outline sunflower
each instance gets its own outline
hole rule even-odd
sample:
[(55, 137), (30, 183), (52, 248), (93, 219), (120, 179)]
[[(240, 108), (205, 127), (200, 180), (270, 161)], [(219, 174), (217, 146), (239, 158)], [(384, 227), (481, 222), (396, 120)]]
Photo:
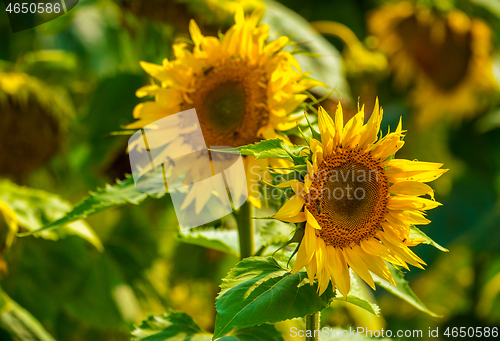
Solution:
[(53, 90), (46, 84), (40, 80), (24, 73), (14, 72), (0, 72), (0, 175), (4, 175), (21, 178), (45, 163), (60, 149), (69, 118), (74, 114), (71, 106), (60, 93)]
[(188, 31), (189, 18), (194, 16), (203, 28), (216, 32), (215, 26), (222, 26), (226, 28), (231, 26), (234, 15), (239, 7), (243, 7), (244, 11), (250, 11), (264, 4), (262, 0), (151, 0), (147, 1), (135, 0), (120, 0), (119, 2), (121, 7), (132, 13), (139, 18), (145, 18), (151, 21), (155, 21), (172, 24), (179, 30), (183, 32)]
[[(325, 291), (330, 280), (345, 298), (350, 289), (349, 267), (375, 290), (374, 281), (369, 271), (394, 284), (390, 271), (383, 260), (408, 269), (408, 264), (421, 268), (424, 262), (408, 248), (421, 243), (423, 239), (411, 239), (410, 234), (411, 225), (430, 223), (425, 217), (425, 211), (441, 205), (434, 200), (433, 191), (425, 182), (433, 181), (448, 170), (440, 169), (443, 164), (395, 159), (391, 157), (404, 145), (401, 120), (395, 131), (377, 140), (383, 113), (377, 100), (372, 114), (365, 125), (363, 108), (344, 125), (342, 107), (338, 105), (334, 121), (323, 108), (319, 108), (319, 126), (321, 141), (310, 139), (311, 160), (304, 181), (292, 180), (279, 185), (283, 187), (291, 187), (295, 193), (273, 217), (288, 222), (305, 223), (304, 236), (299, 246), (293, 273), (305, 267), (312, 284), (314, 279), (318, 279), (320, 295)], [(426, 194), (430, 195), (430, 199), (418, 197)]]
[(428, 125), (444, 114), (455, 120), (476, 115), (486, 104), (490, 94), (498, 89), (492, 70), (493, 62), (491, 40), (492, 32), (488, 25), (480, 19), (470, 17), (458, 10), (453, 10), (447, 13), (436, 12), (424, 6), (405, 2), (389, 3), (374, 11), (368, 21), (369, 30), (379, 39), (380, 49), (387, 53), (395, 76), (394, 80), (397, 87), (404, 87), (413, 81), (415, 85), (410, 98), (419, 112), (417, 120), (422, 127)]
[[(139, 97), (154, 96), (155, 100), (142, 103), (135, 107), (133, 114), (138, 120), (126, 127), (134, 129), (141, 128), (161, 118), (195, 107), (206, 145), (235, 147), (251, 144), (263, 139), (284, 138), (277, 132), (292, 129), (303, 116), (297, 108), (308, 98), (303, 91), (322, 84), (307, 77), (308, 73), (303, 73), (296, 59), (288, 52), (283, 50), (290, 38), (282, 36), (267, 43), (270, 26), (263, 24), (257, 25), (262, 13), (262, 8), (257, 9), (246, 19), (243, 10), (240, 6), (235, 15), (235, 24), (220, 38), (202, 35), (196, 23), (192, 20), (189, 28), (194, 47), (192, 52), (184, 41), (173, 45), (175, 60), (164, 59), (162, 66), (141, 61), (142, 68), (158, 82), (141, 88), (135, 93)], [(173, 133), (161, 139), (167, 145), (178, 139), (190, 140), (188, 134)], [(246, 158), (247, 168), (255, 166), (259, 169), (264, 169), (266, 165), (256, 165), (254, 159)], [(252, 191), (254, 204), (260, 206), (257, 192)], [(178, 131), (185, 131), (184, 125), (190, 122), (179, 122)], [(252, 186), (251, 178), (248, 186)]]

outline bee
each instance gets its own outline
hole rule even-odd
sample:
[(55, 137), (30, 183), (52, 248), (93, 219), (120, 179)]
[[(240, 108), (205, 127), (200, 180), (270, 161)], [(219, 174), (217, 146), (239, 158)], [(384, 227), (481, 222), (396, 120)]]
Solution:
[(316, 210), (318, 214), (321, 214), (322, 210), (321, 206), (321, 202), (318, 200), (316, 200)]

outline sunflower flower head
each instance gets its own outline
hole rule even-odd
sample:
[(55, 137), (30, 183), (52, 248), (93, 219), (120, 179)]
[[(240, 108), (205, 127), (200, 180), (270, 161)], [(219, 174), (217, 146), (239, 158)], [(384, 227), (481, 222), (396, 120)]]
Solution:
[(291, 115), (308, 96), (300, 92), (321, 84), (306, 77), (296, 60), (289, 52), (281, 50), (290, 40), (283, 36), (266, 44), (270, 27), (264, 24), (258, 25), (262, 12), (262, 8), (255, 10), (247, 19), (240, 7), (235, 16), (235, 24), (220, 38), (203, 36), (194, 20), (190, 24), (190, 32), (195, 47), (190, 51), (184, 42), (173, 45), (175, 59), (171, 61), (165, 59), (161, 66), (142, 61), (141, 65), (157, 82), (137, 90), (137, 97), (154, 96), (155, 100), (139, 104), (134, 111), (134, 117), (139, 120), (128, 126), (132, 128), (140, 128), (163, 117), (195, 107), (207, 145), (217, 145), (238, 146), (253, 143), (263, 138), (273, 138), (277, 136), (276, 132), (295, 127), (298, 117)]
[[(251, 144), (263, 139), (284, 138), (278, 132), (294, 128), (303, 115), (298, 108), (307, 98), (303, 91), (322, 84), (307, 77), (293, 55), (282, 49), (289, 43), (289, 38), (284, 36), (268, 42), (270, 26), (258, 23), (263, 13), (263, 8), (257, 8), (246, 18), (242, 7), (238, 7), (235, 16), (235, 23), (222, 37), (204, 36), (193, 19), (190, 23), (189, 29), (194, 46), (191, 50), (185, 42), (178, 43), (173, 46), (174, 60), (164, 59), (162, 66), (142, 61), (140, 66), (156, 80), (153, 84), (140, 88), (136, 93), (138, 97), (154, 96), (154, 101), (147, 101), (136, 106), (133, 113), (137, 121), (127, 127), (133, 129), (141, 128), (164, 117), (194, 108), (197, 114), (206, 145), (236, 147)], [(179, 122), (179, 127), (162, 140), (167, 144), (179, 139), (189, 139), (188, 135), (174, 132), (183, 132), (191, 122)], [(266, 169), (266, 164), (258, 165), (260, 172)], [(255, 204), (260, 207), (260, 200), (254, 199)], [(256, 161), (247, 157), (247, 164)], [(251, 184), (256, 181), (248, 180)]]
[(38, 79), (24, 73), (14, 72), (0, 72), (0, 175), (4, 175), (16, 177), (22, 177), (49, 160), (60, 148), (69, 119), (73, 114), (73, 110), (69, 102), (63, 100), (60, 93), (50, 89), (45, 83)]
[(368, 25), (370, 30), (379, 40), (379, 48), (388, 54), (393, 72), (395, 85), (399, 88), (413, 83), (414, 87), (411, 97), (413, 103), (419, 111), (417, 123), (421, 126), (427, 126), (443, 115), (452, 120), (456, 120), (477, 115), (486, 104), (492, 92), (498, 91), (498, 85), (494, 77), (492, 69), (493, 64), (491, 40), (492, 34), (490, 27), (481, 19), (471, 18), (463, 12), (455, 9), (445, 13), (436, 11), (420, 4), (414, 4), (406, 1), (385, 4), (373, 12), (369, 19)]
[[(350, 268), (375, 290), (371, 272), (394, 284), (391, 274), (383, 260), (407, 269), (409, 264), (421, 268), (424, 263), (409, 247), (419, 244), (424, 239), (412, 238), (410, 232), (413, 225), (430, 223), (424, 212), (440, 205), (434, 198), (433, 190), (426, 183), (440, 177), (446, 170), (440, 168), (443, 164), (395, 159), (391, 157), (404, 145), (403, 139), (405, 132), (400, 121), (395, 131), (378, 139), (383, 112), (377, 100), (373, 112), (365, 125), (364, 107), (344, 125), (344, 116), (340, 103), (332, 119), (324, 109), (319, 108), (319, 128), (322, 141), (310, 139), (311, 161), (308, 165), (308, 172), (303, 181), (292, 180), (285, 185), (291, 187), (295, 194), (273, 217), (285, 221), (305, 224), (304, 236), (299, 246), (293, 272), (305, 267), (311, 282), (317, 278), (320, 295), (326, 290), (330, 281), (345, 298), (350, 290)], [(422, 199), (421, 195), (430, 195)]]

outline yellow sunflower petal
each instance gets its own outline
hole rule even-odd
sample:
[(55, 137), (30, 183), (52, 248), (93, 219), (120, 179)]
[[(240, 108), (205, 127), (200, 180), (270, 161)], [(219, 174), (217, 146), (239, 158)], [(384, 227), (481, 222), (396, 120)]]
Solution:
[(311, 224), (306, 223), (305, 229), (305, 233), (303, 239), (304, 244), (305, 242), (305, 247), (307, 259), (310, 260), (315, 253), (317, 244), (317, 239), (314, 228), (309, 225)]
[(357, 252), (352, 249), (348, 247), (342, 250), (348, 263), (352, 270), (362, 279), (374, 290), (376, 289), (373, 279), (369, 271), (367, 266)]
[(305, 212), (308, 224), (314, 228), (315, 229), (320, 230), (321, 228), (321, 227), (314, 216), (305, 208)]
[(316, 278), (317, 269), (317, 265), (316, 256), (317, 255), (313, 254), (312, 260), (305, 266), (306, 270), (309, 280), (311, 287), (314, 283), (314, 279)]
[(343, 120), (343, 111), (341, 103), (339, 101), (335, 114), (335, 137), (334, 135), (335, 146), (340, 146), (343, 140), (344, 123)]
[(300, 212), (302, 209), (304, 205), (305, 201), (303, 197), (298, 195), (295, 195), (285, 202), (285, 203), (281, 208), (273, 217), (274, 218), (280, 220), (296, 217)]
[(303, 242), (301, 243), (300, 243), (295, 262), (292, 271), (292, 273), (296, 273), (306, 266), (308, 262), (308, 259), (305, 248), (305, 243)]
[(337, 249), (330, 245), (327, 245), (327, 266), (329, 270), (330, 274), (334, 279), (334, 281), (340, 293), (346, 298), (350, 290), (350, 275), (348, 267), (343, 255), (341, 251)]
[(276, 185), (276, 187), (282, 188), (286, 188), (291, 187), (295, 194), (299, 195), (303, 195), (304, 187), (304, 183), (298, 180), (294, 179)]
[(390, 240), (385, 233), (380, 231), (377, 235), (386, 246), (390, 249), (392, 253), (400, 258), (406, 262), (412, 265), (421, 269), (424, 269), (420, 264), (426, 265), (424, 261), (417, 256), (405, 245), (401, 243), (397, 244), (390, 243)]
[(361, 110), (348, 121), (344, 129), (344, 136), (342, 144), (345, 147), (354, 147), (358, 144), (360, 135), (358, 133), (364, 123), (364, 105)]
[(428, 185), (422, 182), (414, 181), (400, 181), (393, 184), (390, 188), (390, 193), (395, 194), (409, 195), (416, 196), (424, 195), (428, 194), (434, 201), (434, 190)]
[(398, 265), (404, 267), (409, 270), (407, 264), (399, 259), (392, 255), (389, 249), (377, 240), (373, 239), (369, 239), (361, 242), (361, 248), (367, 253), (371, 255), (380, 257), (392, 263), (393, 264)]
[(406, 196), (401, 195), (397, 196), (391, 196), (388, 203), (387, 208), (390, 210), (429, 210), (441, 205), (440, 203), (432, 200), (418, 197), (414, 196)]
[(358, 254), (363, 261), (366, 265), (369, 271), (370, 271), (394, 285), (396, 285), (390, 271), (387, 266), (380, 257), (373, 256), (369, 254), (364, 252), (360, 246), (354, 244), (353, 251)]
[[(318, 112), (318, 118), (319, 124), (318, 124), (321, 136), (322, 141), (321, 141), (324, 146), (328, 145), (328, 143), (332, 143), (329, 141), (333, 141), (335, 134), (335, 128), (334, 123), (332, 119), (328, 113), (321, 107), (319, 107)], [(327, 154), (329, 153), (327, 150)]]

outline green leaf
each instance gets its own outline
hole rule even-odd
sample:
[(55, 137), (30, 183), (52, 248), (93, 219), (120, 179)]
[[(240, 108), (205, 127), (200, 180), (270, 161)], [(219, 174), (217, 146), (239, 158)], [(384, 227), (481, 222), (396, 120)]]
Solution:
[[(131, 175), (127, 175), (124, 181), (117, 180), (116, 184), (112, 185), (106, 185), (104, 189), (98, 188), (96, 192), (90, 192), (90, 196), (84, 199), (65, 215), (57, 220), (46, 224), (40, 228), (20, 235), (24, 236), (43, 231), (48, 231), (68, 224), (75, 221), (89, 216), (109, 208), (117, 207), (127, 204), (133, 204), (137, 205), (149, 197), (159, 198), (165, 195), (165, 193), (151, 194), (143, 193), (137, 190), (133, 179)], [(150, 184), (152, 188), (155, 184)]]
[(320, 297), (317, 292), (317, 283), (311, 285), (304, 271), (293, 274), (281, 267), (276, 260), (271, 257), (250, 257), (240, 262), (228, 274), (221, 284), (221, 291), (216, 301), (217, 313), (214, 338), (220, 337), (235, 327), (247, 327), (281, 321), (314, 313), (327, 307), (335, 295), (330, 285)]
[(147, 320), (143, 321), (141, 325), (132, 332), (132, 340), (157, 341), (165, 341), (169, 340), (174, 341), (207, 341), (211, 340), (211, 335), (203, 331), (193, 320), (190, 316), (184, 313), (177, 312), (173, 312), (168, 314), (150, 316)]
[[(305, 54), (295, 55), (295, 57), (304, 71), (311, 72), (313, 78), (329, 85), (333, 87), (338, 98), (350, 98), (348, 87), (343, 74), (343, 69), (341, 57), (336, 48), (314, 30), (308, 22), (298, 14), (289, 9), (283, 5), (274, 1), (266, 0), (265, 5), (266, 9), (262, 21), (271, 27), (271, 32), (278, 31), (280, 35), (284, 35), (291, 36), (293, 41), (303, 44), (299, 47), (311, 54), (320, 55), (320, 58)], [(327, 88), (318, 87), (314, 90), (324, 95), (330, 92)]]
[[(277, 158), (286, 159), (293, 162), (296, 164), (306, 164), (307, 155), (300, 155), (301, 151), (309, 146), (299, 146), (286, 144), (283, 140), (276, 138), (277, 139), (264, 140), (260, 142), (236, 148), (240, 151), (241, 155), (253, 155), (256, 159), (269, 158)], [(233, 149), (220, 149), (219, 152), (231, 152)]]
[(290, 240), (293, 236), (294, 228), (295, 226), (291, 224), (276, 220), (271, 220), (258, 228), (257, 234), (259, 237), (263, 245), (268, 246), (275, 245), (280, 246)]
[(500, 3), (494, 1), (484, 0), (472, 0), (472, 2), (477, 4), (478, 5), (482, 6), (487, 9), (492, 13), (499, 17), (500, 17)]
[(449, 250), (443, 247), (434, 241), (423, 232), (419, 229), (413, 225), (412, 224), (410, 231), (410, 239), (419, 238), (425, 239), (424, 244), (432, 245), (433, 246), (441, 251), (445, 252), (449, 252)]
[[(208, 228), (204, 229), (193, 229), (185, 231), (181, 231), (178, 235), (178, 240), (185, 243), (196, 245), (220, 251), (234, 256), (238, 258), (240, 257), (238, 234), (238, 230), (232, 230), (217, 228)], [(260, 226), (257, 220), (257, 228), (255, 232), (255, 248), (258, 249), (263, 245), (267, 247), (274, 245), (280, 245), (288, 241), (292, 237), (293, 229), (290, 224), (275, 220), (265, 223)]]
[(224, 336), (221, 338), (217, 339), (217, 341), (282, 341), (284, 340), (280, 332), (276, 330), (274, 326), (267, 324), (265, 324), (257, 327), (253, 327), (238, 329), (230, 335)]
[(342, 296), (338, 290), (337, 291), (334, 300), (346, 301), (359, 307), (377, 316), (380, 316), (380, 310), (378, 306), (368, 301), (364, 296), (362, 292), (362, 289), (358, 283), (352, 270), (351, 271), (351, 289), (347, 296), (347, 300)]
[(40, 190), (19, 186), (8, 181), (0, 181), (0, 197), (15, 213), (23, 229), (28, 230), (28, 234), (33, 234), (37, 237), (52, 240), (57, 240), (65, 237), (69, 235), (77, 235), (93, 244), (98, 250), (103, 251), (103, 246), (97, 235), (85, 221), (77, 220), (61, 224), (65, 226), (57, 231), (50, 231), (36, 232), (39, 227), (51, 221), (61, 218), (66, 212), (71, 211), (72, 207), (68, 202), (62, 199), (57, 195)]
[(0, 320), (0, 328), (3, 329), (13, 337), (13, 339), (31, 341), (56, 341), (43, 327), (40, 322), (36, 319), (26, 310), (14, 301), (8, 297), (6, 293), (0, 288), (0, 295), (4, 304), (3, 308), (1, 309)]
[(212, 229), (198, 230), (189, 230), (185, 232), (179, 232), (178, 237), (179, 241), (204, 247), (213, 249), (230, 254), (239, 258), (239, 250), (238, 231), (236, 230)]
[[(168, 314), (150, 316), (147, 320), (142, 322), (141, 326), (132, 332), (132, 340), (137, 341), (206, 341), (212, 340), (212, 335), (203, 331), (194, 321), (189, 315), (179, 312), (173, 312)], [(283, 341), (281, 334), (272, 325), (266, 324), (261, 326), (239, 329), (229, 335), (221, 337), (216, 341)]]
[[(105, 253), (99, 253), (88, 245), (85, 240), (75, 237), (70, 237), (56, 242), (39, 238), (26, 238), (20, 241), (10, 250), (8, 255), (9, 275), (2, 279), (2, 288), (25, 309), (42, 321), (53, 324), (63, 313), (84, 328), (79, 330), (97, 329), (102, 330), (114, 330), (121, 333), (129, 333), (128, 324), (132, 319), (129, 311), (137, 307), (130, 298), (125, 297), (127, 292), (132, 293), (122, 278), (123, 269), (119, 268), (116, 259), (121, 259), (124, 263), (123, 268), (134, 266), (134, 259), (123, 253), (118, 255), (111, 253), (112, 247), (108, 248)], [(71, 331), (68, 339), (72, 335), (78, 336), (78, 331)]]
[(393, 285), (381, 278), (373, 274), (374, 282), (378, 285), (384, 288), (384, 289), (407, 302), (423, 312), (424, 312), (434, 317), (441, 317), (428, 309), (420, 299), (416, 295), (412, 290), (407, 282), (404, 278), (403, 274), (392, 265), (388, 265), (391, 272), (393, 278), (396, 284), (396, 286)]

